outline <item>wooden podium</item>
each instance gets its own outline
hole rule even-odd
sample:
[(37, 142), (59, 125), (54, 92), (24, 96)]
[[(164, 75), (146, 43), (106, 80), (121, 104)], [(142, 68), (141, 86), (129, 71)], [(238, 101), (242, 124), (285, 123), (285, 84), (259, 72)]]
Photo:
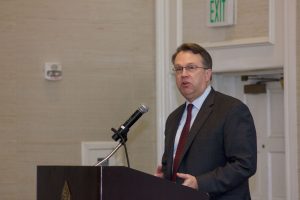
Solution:
[(180, 200), (184, 199), (193, 200), (208, 200), (208, 196), (205, 194), (184, 186), (179, 185), (169, 181), (135, 170), (125, 167), (105, 167), (83, 166), (37, 166), (37, 200), (172, 200)]

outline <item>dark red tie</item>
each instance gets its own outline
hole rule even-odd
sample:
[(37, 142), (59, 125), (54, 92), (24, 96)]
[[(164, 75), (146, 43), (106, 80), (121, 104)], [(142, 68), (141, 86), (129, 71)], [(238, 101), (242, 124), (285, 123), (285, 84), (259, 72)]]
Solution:
[(178, 144), (175, 156), (173, 163), (173, 168), (172, 181), (175, 181), (176, 179), (176, 175), (179, 165), (179, 159), (183, 151), (187, 138), (189, 132), (190, 126), (191, 121), (192, 113), (193, 104), (189, 104), (187, 107), (187, 116), (186, 121), (183, 128)]

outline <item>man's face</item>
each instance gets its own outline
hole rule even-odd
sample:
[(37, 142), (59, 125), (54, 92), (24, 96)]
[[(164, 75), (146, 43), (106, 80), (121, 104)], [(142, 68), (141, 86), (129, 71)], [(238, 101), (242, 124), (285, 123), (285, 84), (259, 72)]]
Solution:
[[(191, 51), (183, 51), (178, 53), (174, 61), (174, 67), (184, 67), (182, 71), (179, 71), (175, 72), (176, 80), (176, 84), (181, 94), (190, 102), (194, 101), (196, 98), (202, 95), (206, 88), (209, 84), (211, 77), (212, 72), (211, 69), (202, 69), (206, 67), (202, 65), (202, 59), (201, 55), (192, 53)], [(187, 70), (186, 66), (190, 66), (194, 67), (193, 69), (189, 70)]]

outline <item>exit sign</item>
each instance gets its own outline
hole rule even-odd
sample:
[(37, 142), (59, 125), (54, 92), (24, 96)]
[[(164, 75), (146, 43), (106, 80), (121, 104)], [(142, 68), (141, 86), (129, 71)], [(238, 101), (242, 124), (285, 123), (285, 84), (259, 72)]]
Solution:
[(224, 26), (229, 26), (234, 24), (235, 22), (235, 2), (236, 4), (235, 0), (207, 0), (208, 4), (208, 25), (209, 27)]

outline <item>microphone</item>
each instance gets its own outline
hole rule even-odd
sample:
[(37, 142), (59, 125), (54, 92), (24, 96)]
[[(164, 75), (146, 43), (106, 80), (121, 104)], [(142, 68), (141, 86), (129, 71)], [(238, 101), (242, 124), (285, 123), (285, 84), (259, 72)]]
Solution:
[(148, 107), (142, 104), (130, 117), (124, 124), (120, 126), (118, 130), (117, 130), (113, 128), (111, 129), (115, 134), (111, 137), (116, 141), (121, 140), (122, 143), (126, 142), (127, 138), (127, 134), (130, 128), (144, 113), (148, 112)]

